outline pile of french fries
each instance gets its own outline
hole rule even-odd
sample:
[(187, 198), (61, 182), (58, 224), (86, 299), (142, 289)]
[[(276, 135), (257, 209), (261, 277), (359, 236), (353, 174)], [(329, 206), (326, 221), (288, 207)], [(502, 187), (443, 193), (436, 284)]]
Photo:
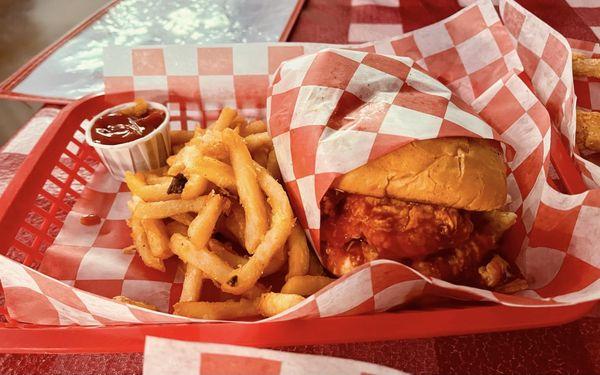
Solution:
[[(579, 150), (585, 157), (599, 165), (600, 165), (600, 112), (585, 110), (577, 107), (576, 143)], [(600, 78), (600, 59), (592, 58), (588, 58), (577, 54), (573, 54), (573, 76)]]
[[(180, 301), (173, 306), (173, 314), (202, 319), (235, 319), (273, 316), (293, 306), (334, 280), (326, 276), (316, 257), (308, 248), (305, 234), (295, 220), (287, 195), (279, 181), (281, 177), (270, 137), (263, 121), (248, 121), (231, 108), (224, 108), (217, 120), (206, 129), (198, 128), (194, 131), (173, 131), (171, 137), (174, 153), (167, 161), (168, 167), (150, 172), (127, 173), (126, 182), (133, 196), (129, 204), (132, 215), (129, 221), (133, 242), (132, 246), (147, 266), (165, 272), (164, 260), (177, 256), (186, 271)], [(210, 280), (231, 299), (220, 302), (202, 301), (202, 286), (205, 280)], [(285, 283), (277, 293), (263, 278), (278, 273), (285, 277)], [(120, 302), (151, 308), (148, 304), (118, 296)]]

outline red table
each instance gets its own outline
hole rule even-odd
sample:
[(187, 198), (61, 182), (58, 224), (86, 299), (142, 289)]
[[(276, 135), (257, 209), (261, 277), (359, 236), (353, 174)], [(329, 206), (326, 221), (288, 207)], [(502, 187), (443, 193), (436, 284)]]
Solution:
[[(557, 327), (508, 332), (371, 343), (303, 346), (281, 348), (288, 351), (335, 356), (373, 362), (418, 374), (522, 374), (583, 374), (600, 373), (600, 318), (585, 318), (578, 321)], [(458, 10), (457, 0), (400, 0), (400, 6), (393, 9), (377, 6), (363, 9), (359, 14), (351, 5), (351, 0), (312, 0), (307, 2), (290, 37), (290, 41), (303, 41), (341, 43), (348, 43), (348, 31), (352, 23), (402, 23), (405, 32), (444, 18)], [(0, 374), (141, 374), (142, 354), (32, 355), (0, 354)], [(551, 7), (538, 0), (521, 0), (522, 4), (568, 37), (597, 42), (597, 37), (589, 26), (600, 24), (600, 11), (596, 8), (571, 8), (565, 0), (554, 0)], [(25, 155), (14, 144), (0, 154), (0, 192), (4, 189), (12, 173), (20, 164)], [(57, 114), (58, 109), (47, 107), (39, 111), (16, 138), (17, 143), (31, 132), (41, 132)]]

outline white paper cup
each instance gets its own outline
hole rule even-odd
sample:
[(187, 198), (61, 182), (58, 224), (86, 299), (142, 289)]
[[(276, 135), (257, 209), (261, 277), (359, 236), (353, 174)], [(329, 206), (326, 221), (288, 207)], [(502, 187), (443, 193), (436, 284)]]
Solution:
[(147, 135), (141, 138), (125, 143), (114, 145), (106, 145), (93, 142), (91, 135), (93, 124), (101, 117), (109, 113), (116, 112), (127, 107), (133, 106), (135, 102), (129, 102), (112, 107), (101, 112), (91, 119), (87, 125), (85, 134), (86, 142), (95, 149), (101, 160), (114, 178), (123, 181), (126, 171), (131, 171), (135, 172), (152, 170), (166, 165), (166, 159), (171, 154), (170, 129), (170, 116), (166, 107), (160, 103), (152, 102), (147, 102), (150, 108), (161, 110), (165, 113), (165, 119), (157, 128)]

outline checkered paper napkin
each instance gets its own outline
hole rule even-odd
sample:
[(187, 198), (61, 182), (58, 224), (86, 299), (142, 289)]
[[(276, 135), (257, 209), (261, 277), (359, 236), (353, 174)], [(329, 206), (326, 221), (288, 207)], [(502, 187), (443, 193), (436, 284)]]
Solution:
[(319, 375), (323, 374), (374, 375), (401, 375), (407, 373), (379, 365), (353, 360), (322, 356), (290, 353), (286, 352), (229, 345), (198, 343), (188, 342), (147, 336), (145, 344), (143, 371), (144, 375), (161, 375), (165, 374), (180, 375), (209, 375), (232, 374), (263, 375)]
[[(600, 189), (569, 197), (547, 186), (551, 125), (573, 138), (575, 100), (567, 40), (512, 1), (500, 1), (500, 18), (490, 1), (480, 1), (441, 22), (389, 40), (342, 49), (313, 44), (267, 44), (200, 47), (182, 46), (119, 48), (106, 50), (106, 89), (157, 90), (163, 92), (177, 118), (175, 127), (190, 127), (189, 117), (202, 122), (215, 116), (223, 105), (239, 107), (245, 115), (267, 117), (288, 191), (297, 215), (313, 241), (318, 239), (318, 202), (334, 177), (413, 140), (455, 135), (502, 139), (510, 172), (508, 179), (511, 201), (509, 208), (517, 213), (520, 221), (505, 235), (503, 255), (518, 265), (532, 289), (511, 296), (425, 278), (399, 263), (381, 260), (360, 267), (288, 311), (267, 320), (331, 316), (387, 310), (421, 294), (434, 293), (461, 299), (482, 300), (517, 306), (553, 306), (600, 299), (600, 262), (596, 242), (600, 235)], [(131, 243), (126, 225), (128, 189), (110, 179), (101, 165), (71, 212), (53, 246), (47, 250), (38, 272), (0, 257), (0, 274), (11, 318), (30, 323), (95, 325), (155, 322), (181, 322), (187, 319), (120, 305), (104, 298), (120, 294), (154, 304), (165, 311), (179, 298), (182, 277), (175, 260), (167, 262), (167, 272), (161, 273), (146, 268), (137, 256), (123, 254), (120, 249)], [(79, 217), (91, 211), (103, 217), (102, 224), (87, 228), (78, 224)], [(334, 113), (350, 113), (364, 119), (348, 125)], [(314, 95), (319, 95), (319, 110), (312, 113), (302, 103), (314, 103)], [(423, 100), (410, 102), (408, 93)]]

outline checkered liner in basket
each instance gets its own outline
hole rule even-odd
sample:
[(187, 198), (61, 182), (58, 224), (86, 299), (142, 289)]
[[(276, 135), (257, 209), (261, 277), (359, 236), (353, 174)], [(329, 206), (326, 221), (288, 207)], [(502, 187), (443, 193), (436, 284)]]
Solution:
[[(546, 184), (551, 122), (570, 135), (574, 128), (574, 100), (569, 48), (565, 39), (512, 1), (500, 2), (501, 21), (491, 3), (483, 0), (439, 23), (393, 39), (354, 47), (354, 52), (336, 49), (289, 61), (275, 74), (280, 62), (327, 47), (313, 44), (271, 44), (200, 47), (157, 47), (107, 52), (107, 56), (132, 56), (124, 59), (106, 59), (107, 89), (162, 89), (169, 98), (192, 95), (201, 98), (201, 111), (213, 117), (222, 105), (234, 105), (250, 115), (264, 115), (267, 104), (272, 135), (289, 193), (299, 217), (314, 241), (318, 235), (318, 202), (335, 175), (350, 170), (411, 140), (461, 134), (490, 138), (495, 136), (507, 144), (506, 155), (511, 171), (508, 178), (512, 209), (521, 220), (506, 234), (503, 255), (517, 263), (533, 289), (510, 296), (425, 278), (399, 263), (379, 260), (355, 270), (294, 308), (270, 320), (350, 314), (386, 310), (422, 293), (435, 293), (462, 299), (483, 300), (518, 306), (551, 306), (600, 299), (600, 261), (595, 243), (600, 236), (600, 189), (569, 197), (553, 190)], [(109, 297), (120, 294), (154, 303), (165, 310), (177, 298), (181, 287), (175, 264), (169, 264), (164, 275), (145, 268), (137, 257), (122, 254), (120, 248), (130, 243), (125, 225), (127, 190), (111, 181), (100, 168), (72, 212), (55, 244), (47, 252), (40, 268), (48, 277), (0, 257), (0, 278), (4, 286), (8, 310), (13, 319), (40, 324), (72, 324), (95, 325), (131, 322), (180, 321), (184, 319), (122, 306), (82, 290)], [(327, 122), (334, 108), (368, 100), (373, 99), (367, 107), (381, 106), (380, 116), (352, 130)], [(76, 218), (90, 208), (102, 212), (104, 219), (101, 227), (83, 230)], [(316, 113), (307, 113), (295, 102), (307, 100), (307, 93), (322, 92), (322, 107)], [(436, 105), (423, 107), (396, 98), (395, 92), (413, 90)], [(338, 144), (352, 145), (352, 157), (339, 157)], [(401, 120), (396, 128), (392, 116), (418, 120), (418, 129)], [(366, 92), (357, 83), (371, 82), (378, 88)], [(265, 81), (271, 76), (275, 80), (269, 99)], [(340, 70), (326, 72), (332, 60)], [(450, 88), (451, 94), (431, 76)], [(471, 111), (486, 121), (490, 128), (479, 120)], [(528, 75), (535, 93), (528, 88)], [(279, 116), (287, 110), (291, 117)], [(66, 281), (61, 284), (50, 277)], [(328, 142), (337, 137), (341, 142)]]

